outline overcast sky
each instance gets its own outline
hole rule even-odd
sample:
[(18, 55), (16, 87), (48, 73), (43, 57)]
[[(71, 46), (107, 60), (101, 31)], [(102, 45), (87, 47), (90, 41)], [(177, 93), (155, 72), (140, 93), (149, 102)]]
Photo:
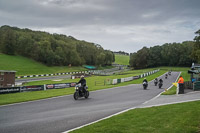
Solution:
[(188, 40), (193, 40), (195, 35), (194, 32), (200, 29), (200, 0), (0, 0), (0, 26), (5, 25), (15, 26), (21, 28), (28, 28), (34, 30), (46, 31), (52, 33), (64, 34), (68, 36), (72, 36), (78, 39), (96, 43), (101, 45), (104, 49), (108, 49), (114, 51), (123, 51), (131, 53), (135, 52), (145, 46), (150, 47), (156, 45), (161, 45), (165, 43), (182, 42)]

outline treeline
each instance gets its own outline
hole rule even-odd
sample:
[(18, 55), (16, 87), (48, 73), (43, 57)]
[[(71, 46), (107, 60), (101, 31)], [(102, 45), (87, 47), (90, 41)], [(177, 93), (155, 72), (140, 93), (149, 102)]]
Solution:
[(29, 29), (20, 29), (16, 27), (2, 26), (0, 29), (0, 52), (11, 55), (21, 55), (26, 57), (31, 58), (44, 64), (51, 66), (61, 66), (72, 65), (77, 66), (85, 64), (90, 65), (94, 65), (98, 66), (103, 65), (110, 65), (114, 62), (115, 58), (113, 52), (108, 50), (104, 50), (100, 45), (83, 41), (78, 40), (73, 37), (60, 34), (50, 34), (46, 32), (37, 31), (33, 31)]
[(192, 53), (194, 42), (190, 41), (185, 41), (187, 42), (179, 43), (167, 43), (161, 46), (157, 46), (151, 47), (150, 48), (144, 47), (140, 50), (135, 53), (131, 53), (129, 62), (131, 67), (133, 67), (137, 69), (152, 67), (163, 66), (191, 66), (192, 62), (194, 61), (192, 57)]
[(144, 68), (162, 66), (191, 66), (192, 63), (200, 63), (200, 30), (199, 30), (194, 33), (196, 34), (194, 40), (195, 41), (187, 41), (180, 43), (167, 43), (161, 46), (157, 46), (151, 47), (150, 48), (144, 47), (140, 50), (134, 53), (131, 53), (130, 55), (130, 59), (129, 63), (131, 67), (133, 67), (137, 69)]
[(115, 51), (112, 53), (116, 54), (127, 55), (129, 55), (129, 53), (122, 51)]

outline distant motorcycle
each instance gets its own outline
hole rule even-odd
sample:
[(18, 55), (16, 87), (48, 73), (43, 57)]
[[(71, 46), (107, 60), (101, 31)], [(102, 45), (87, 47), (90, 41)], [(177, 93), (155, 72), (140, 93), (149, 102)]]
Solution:
[(171, 75), (171, 71), (167, 73), (169, 74), (168, 75), (170, 76)]
[(165, 78), (166, 80), (168, 76), (168, 75), (166, 73)]
[(80, 84), (78, 84), (75, 86), (74, 99), (77, 100), (78, 98), (85, 97), (87, 99), (89, 96), (89, 91), (86, 89), (88, 89), (87, 85), (84, 92), (83, 89)]
[(163, 85), (163, 83), (161, 82), (159, 82), (158, 87), (159, 85), (159, 90)]
[(143, 82), (143, 88), (146, 89), (147, 89), (148, 85), (148, 83), (147, 82)]
[(155, 80), (154, 83), (156, 87), (158, 83), (159, 82)]

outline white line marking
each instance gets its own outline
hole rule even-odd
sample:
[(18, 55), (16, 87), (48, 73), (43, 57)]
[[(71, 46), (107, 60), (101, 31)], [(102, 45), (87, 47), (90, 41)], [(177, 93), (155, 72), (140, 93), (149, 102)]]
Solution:
[(90, 123), (77, 127), (63, 132), (61, 133), (66, 133), (79, 129), (84, 127), (98, 122), (112, 117), (126, 112), (132, 109), (135, 109), (137, 107), (132, 107), (134, 108), (130, 108), (119, 112), (106, 117), (100, 119)]
[(180, 103), (189, 102), (195, 101), (199, 101), (200, 99), (193, 99), (191, 100), (187, 100), (175, 102), (168, 103), (160, 104), (152, 105), (140, 107), (136, 107), (139, 108), (147, 108), (159, 106), (167, 105)]

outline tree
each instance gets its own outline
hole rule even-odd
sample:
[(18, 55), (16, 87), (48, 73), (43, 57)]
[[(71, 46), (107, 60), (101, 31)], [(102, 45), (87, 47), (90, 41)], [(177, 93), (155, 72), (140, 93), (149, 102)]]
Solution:
[(195, 43), (193, 47), (192, 55), (195, 60), (199, 63), (200, 63), (200, 29), (194, 33), (196, 34), (196, 35), (194, 39)]
[(3, 53), (10, 55), (14, 55), (15, 53), (16, 38), (16, 35), (14, 31), (10, 29), (8, 29), (4, 32), (3, 41), (2, 40), (3, 47), (2, 45), (3, 49)]

